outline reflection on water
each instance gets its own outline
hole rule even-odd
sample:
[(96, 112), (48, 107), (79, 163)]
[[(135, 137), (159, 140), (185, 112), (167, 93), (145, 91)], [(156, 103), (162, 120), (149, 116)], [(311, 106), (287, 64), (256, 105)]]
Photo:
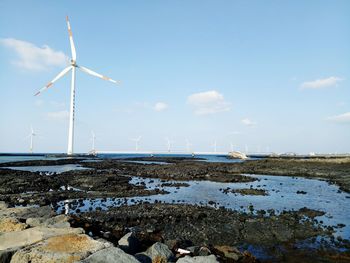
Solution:
[[(338, 186), (330, 185), (324, 181), (294, 177), (278, 176), (254, 175), (248, 175), (258, 178), (258, 181), (246, 183), (224, 183), (205, 181), (188, 181), (189, 187), (180, 187), (162, 186), (163, 181), (158, 179), (133, 177), (131, 183), (137, 185), (145, 185), (148, 190), (159, 188), (169, 192), (169, 194), (140, 197), (116, 198), (106, 198), (88, 199), (72, 203), (72, 212), (76, 209), (83, 211), (95, 210), (97, 207), (106, 210), (110, 207), (119, 206), (123, 204), (134, 204), (140, 202), (146, 202), (183, 203), (188, 204), (211, 205), (217, 207), (223, 206), (230, 209), (247, 211), (249, 206), (253, 205), (254, 209), (259, 210), (275, 209), (277, 213), (286, 210), (296, 210), (305, 207), (326, 212), (326, 214), (318, 219), (323, 221), (325, 225), (330, 225), (345, 224), (346, 226), (337, 230), (337, 234), (346, 238), (350, 238), (350, 209), (349, 202), (350, 195), (339, 190)], [(228, 188), (235, 189), (250, 188), (263, 189), (267, 191), (268, 195), (264, 196), (243, 195), (231, 193), (223, 194), (222, 189)], [(63, 210), (63, 203), (59, 203), (58, 213)], [(303, 194), (299, 193), (303, 190)]]

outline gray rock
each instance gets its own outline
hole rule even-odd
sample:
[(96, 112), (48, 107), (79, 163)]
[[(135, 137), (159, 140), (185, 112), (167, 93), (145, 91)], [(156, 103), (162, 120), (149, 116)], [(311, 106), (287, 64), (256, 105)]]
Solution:
[(152, 259), (152, 261), (156, 259), (157, 257), (158, 259), (163, 258), (169, 260), (171, 260), (174, 256), (172, 252), (165, 244), (158, 242), (149, 247), (145, 253), (148, 256)]
[(99, 251), (93, 254), (80, 262), (83, 263), (104, 263), (111, 262), (130, 263), (139, 263), (139, 261), (134, 257), (126, 253), (122, 250), (119, 248), (114, 247), (110, 247)]
[(37, 227), (33, 227), (35, 228), (30, 228), (22, 231), (10, 232), (0, 235), (0, 250), (4, 250), (21, 246), (27, 246), (41, 241), (50, 237), (63, 235), (68, 234), (77, 234), (84, 233), (84, 230), (80, 228), (59, 228)]
[(182, 258), (181, 258), (176, 262), (179, 263), (215, 263), (219, 262), (214, 255), (209, 255), (211, 256), (198, 256), (194, 257), (186, 256)]
[(140, 247), (140, 243), (136, 236), (135, 236), (133, 232), (129, 232), (121, 238), (118, 242), (119, 247), (123, 250), (128, 253), (133, 254), (139, 251)]
[(69, 228), (70, 226), (69, 221), (68, 223), (69, 217), (65, 215), (59, 215), (54, 217), (46, 219), (44, 218), (27, 218), (26, 223), (28, 225), (32, 227), (39, 226), (44, 226), (58, 228)]
[(0, 217), (15, 217), (20, 219), (35, 218), (41, 217), (44, 218), (49, 218), (55, 215), (54, 211), (52, 210), (50, 206), (44, 206), (42, 207), (18, 207), (14, 208), (0, 209)]
[[(30, 246), (28, 246), (16, 252), (11, 259), (11, 263), (50, 262), (75, 262), (81, 260), (98, 251), (106, 248), (105, 243), (94, 240), (90, 237), (84, 234), (67, 234), (63, 235), (51, 237), (43, 241)], [(51, 228), (51, 230), (58, 230), (54, 228)]]

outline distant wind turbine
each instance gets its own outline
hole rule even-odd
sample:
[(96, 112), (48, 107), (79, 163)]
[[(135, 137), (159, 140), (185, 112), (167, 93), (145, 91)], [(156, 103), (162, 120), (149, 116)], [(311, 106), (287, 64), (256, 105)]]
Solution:
[(230, 147), (232, 153), (234, 150), (234, 146), (232, 142), (230, 142)]
[(67, 152), (68, 156), (73, 154), (74, 138), (74, 125), (75, 103), (75, 78), (76, 68), (77, 68), (86, 73), (93, 76), (100, 78), (104, 80), (110, 81), (116, 84), (119, 84), (119, 82), (102, 75), (82, 66), (78, 66), (76, 62), (76, 51), (73, 39), (70, 23), (67, 16), (66, 18), (68, 29), (70, 44), (72, 57), (70, 61), (70, 65), (59, 73), (55, 78), (44, 87), (38, 91), (35, 95), (36, 96), (49, 88), (59, 79), (65, 75), (70, 71), (72, 71), (71, 86), (70, 110), (69, 121), (68, 147)]
[(167, 151), (170, 152), (171, 152), (171, 148), (173, 143), (172, 139), (171, 141), (168, 137), (165, 138), (167, 142)]
[(189, 154), (191, 151), (191, 147), (192, 145), (188, 139), (186, 139), (186, 149)]
[(24, 139), (26, 139), (30, 138), (30, 149), (29, 151), (32, 155), (33, 151), (33, 144), (34, 136), (38, 136), (37, 135), (34, 131), (32, 126), (31, 125), (30, 131), (31, 131), (29, 135)]
[(217, 151), (217, 142), (216, 139), (212, 145), (214, 149), (215, 154)]
[(92, 143), (92, 148), (91, 152), (95, 152), (95, 144), (96, 136), (94, 132), (95, 131), (91, 131), (92, 139), (91, 137)]
[(139, 150), (139, 143), (142, 138), (142, 136), (137, 137), (139, 138), (133, 138), (129, 140), (136, 142), (135, 143), (135, 151), (138, 152)]

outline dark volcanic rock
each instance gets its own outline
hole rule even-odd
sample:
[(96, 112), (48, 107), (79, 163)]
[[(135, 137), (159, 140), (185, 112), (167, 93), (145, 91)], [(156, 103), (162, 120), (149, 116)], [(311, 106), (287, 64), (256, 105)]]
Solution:
[(90, 224), (98, 224), (107, 231), (112, 231), (116, 229), (121, 229), (119, 233), (113, 232), (119, 238), (131, 227), (137, 227), (146, 233), (150, 228), (152, 232), (160, 233), (164, 242), (170, 242), (177, 239), (189, 240), (195, 244), (232, 245), (239, 243), (246, 242), (254, 244), (276, 244), (297, 239), (303, 239), (325, 233), (320, 227), (314, 226), (311, 220), (300, 221), (305, 215), (305, 210), (301, 213), (297, 212), (287, 212), (278, 216), (269, 217), (250, 215), (224, 209), (217, 209), (205, 207), (186, 205), (150, 204), (140, 204), (142, 205), (124, 206), (104, 212), (103, 211), (83, 214), (80, 215), (82, 222), (87, 222)]

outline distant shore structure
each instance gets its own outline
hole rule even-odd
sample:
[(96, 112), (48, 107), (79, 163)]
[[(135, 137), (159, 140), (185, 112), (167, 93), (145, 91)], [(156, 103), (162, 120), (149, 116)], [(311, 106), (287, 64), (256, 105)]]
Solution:
[(75, 78), (76, 68), (77, 68), (86, 73), (93, 76), (100, 78), (104, 80), (110, 81), (118, 85), (120, 82), (95, 72), (87, 68), (82, 66), (78, 66), (76, 62), (76, 51), (74, 43), (73, 38), (72, 32), (69, 20), (67, 15), (66, 19), (68, 30), (72, 57), (70, 61), (70, 65), (59, 73), (55, 78), (44, 87), (38, 91), (35, 95), (36, 96), (49, 88), (59, 79), (65, 75), (70, 71), (72, 71), (71, 84), (70, 112), (69, 119), (69, 125), (68, 144), (67, 155), (74, 155), (74, 126), (75, 104)]

